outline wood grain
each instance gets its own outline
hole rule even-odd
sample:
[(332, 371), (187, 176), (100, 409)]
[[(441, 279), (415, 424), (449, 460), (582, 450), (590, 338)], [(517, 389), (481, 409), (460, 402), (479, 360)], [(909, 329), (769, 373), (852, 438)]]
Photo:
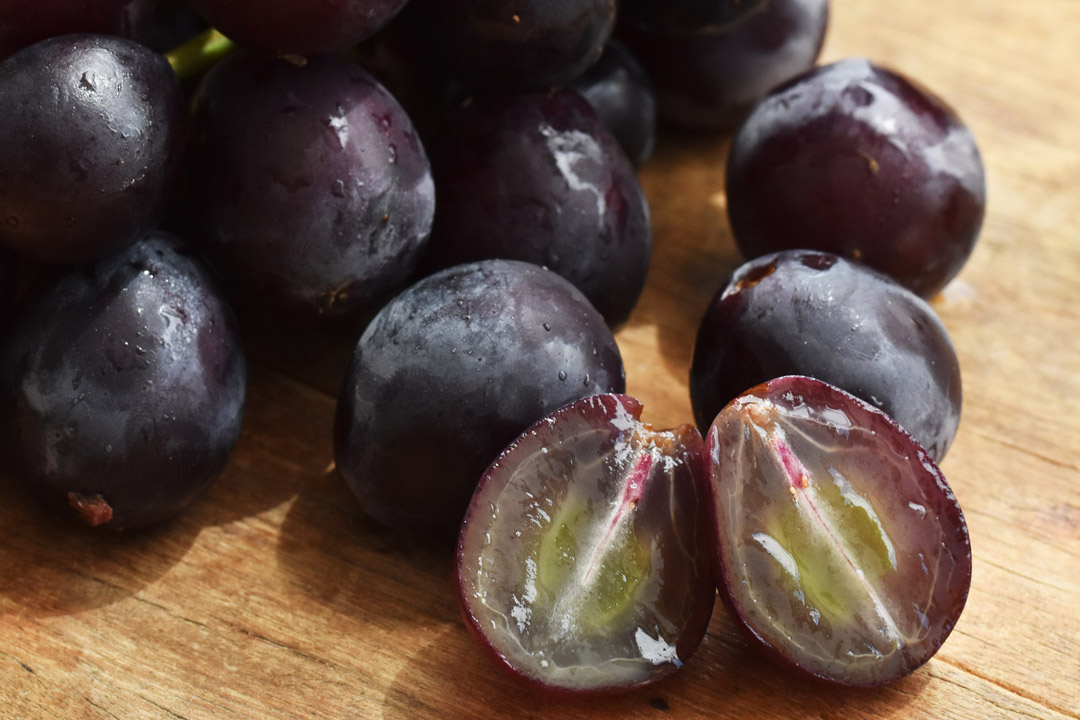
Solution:
[[(803, 682), (757, 659), (718, 607), (704, 645), (683, 671), (655, 686), (626, 696), (587, 700), (551, 699), (530, 694), (495, 671), (473, 646), (456, 612), (448, 556), (387, 537), (368, 521), (330, 465), (334, 396), (353, 336), (283, 343), (253, 336), (249, 408), (241, 441), (224, 475), (189, 513), (152, 532), (116, 537), (89, 536), (41, 515), (18, 493), (0, 483), (0, 716), (14, 718), (607, 718), (1080, 718), (1080, 180), (1080, 3), (1070, 0), (949, 0), (835, 0), (824, 60), (863, 54), (909, 74), (953, 104), (977, 134), (989, 174), (989, 211), (977, 249), (963, 273), (934, 303), (956, 343), (964, 374), (965, 402), (960, 432), (943, 466), (969, 520), (974, 556), (973, 586), (962, 620), (939, 654), (913, 675), (881, 690), (843, 691)], [(687, 376), (694, 333), (707, 301), (738, 260), (723, 214), (724, 138), (668, 135), (642, 172), (655, 226), (655, 262), (642, 303), (617, 336), (626, 361), (629, 390), (645, 402), (645, 420), (664, 426), (690, 421)]]

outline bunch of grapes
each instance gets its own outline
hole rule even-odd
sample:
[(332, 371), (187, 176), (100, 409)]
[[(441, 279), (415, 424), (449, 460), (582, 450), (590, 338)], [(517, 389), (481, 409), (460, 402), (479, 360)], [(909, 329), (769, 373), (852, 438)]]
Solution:
[[(982, 163), (971, 133), (945, 103), (891, 69), (858, 58), (814, 68), (828, 24), (828, 0), (456, 0), (452, 2), (257, 0), (99, 0), (75, 6), (41, 0), (0, 9), (0, 316), (0, 442), (10, 474), (44, 502), (98, 527), (131, 528), (157, 523), (187, 507), (223, 468), (240, 431), (246, 391), (237, 315), (289, 329), (368, 318), (342, 385), (335, 423), (335, 464), (368, 513), (391, 530), (456, 542), (458, 583), (466, 624), (497, 663), (532, 685), (576, 692), (634, 687), (666, 677), (687, 662), (705, 633), (717, 593), (751, 641), (785, 666), (842, 685), (879, 685), (910, 673), (937, 652), (963, 610), (970, 581), (970, 547), (961, 509), (937, 466), (957, 432), (962, 402), (958, 361), (945, 329), (927, 301), (960, 271), (978, 236), (986, 201)], [(625, 373), (613, 331), (631, 315), (646, 281), (653, 249), (648, 205), (635, 173), (652, 152), (660, 126), (732, 135), (725, 190), (732, 234), (747, 262), (724, 282), (702, 320), (689, 376), (695, 423), (660, 431), (641, 421), (641, 403), (625, 394)]]

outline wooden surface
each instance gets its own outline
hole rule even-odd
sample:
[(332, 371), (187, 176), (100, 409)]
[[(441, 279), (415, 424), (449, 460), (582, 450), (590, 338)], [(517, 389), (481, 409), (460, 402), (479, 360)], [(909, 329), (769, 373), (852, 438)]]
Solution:
[[(843, 691), (803, 682), (762, 662), (743, 644), (719, 605), (706, 640), (684, 670), (662, 683), (627, 696), (582, 701), (538, 698), (497, 673), (472, 645), (457, 615), (448, 556), (403, 545), (367, 522), (341, 480), (330, 471), (333, 395), (350, 342), (334, 337), (313, 342), (253, 343), (249, 403), (242, 439), (224, 475), (186, 515), (152, 533), (115, 538), (87, 535), (40, 516), (20, 495), (0, 484), (0, 718), (698, 718), (1080, 718), (1080, 266), (1080, 1), (910, 0), (836, 0), (823, 60), (863, 54), (910, 74), (950, 101), (971, 126), (983, 150), (989, 178), (989, 211), (977, 249), (961, 276), (934, 303), (957, 344), (966, 397), (959, 435), (943, 466), (970, 523), (975, 572), (968, 606), (940, 654), (912, 676), (877, 691)], [(642, 303), (619, 335), (631, 391), (644, 401), (646, 419), (664, 427), (691, 419), (686, 383), (694, 330), (711, 294), (738, 261), (722, 212), (723, 138), (666, 138), (642, 174), (655, 222), (655, 265)]]

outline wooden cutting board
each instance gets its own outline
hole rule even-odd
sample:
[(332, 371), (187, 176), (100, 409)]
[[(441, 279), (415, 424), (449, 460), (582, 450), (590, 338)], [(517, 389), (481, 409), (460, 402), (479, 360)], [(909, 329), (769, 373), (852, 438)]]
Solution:
[[(249, 403), (243, 436), (225, 474), (187, 514), (157, 531), (117, 538), (88, 535), (43, 517), (17, 493), (0, 483), (0, 716), (7, 718), (784, 718), (1080, 718), (1080, 128), (1080, 1), (836, 0), (823, 61), (863, 54), (915, 77), (955, 106), (980, 141), (989, 176), (989, 208), (981, 239), (967, 268), (934, 303), (955, 341), (964, 372), (965, 402), (960, 432), (943, 466), (970, 525), (975, 568), (968, 607), (941, 653), (910, 677), (875, 691), (839, 690), (803, 681), (760, 660), (739, 637), (719, 605), (704, 644), (683, 670), (660, 684), (625, 696), (575, 701), (536, 696), (499, 674), (475, 648), (458, 617), (448, 556), (389, 538), (365, 518), (342, 481), (330, 468), (332, 415), (337, 385), (354, 336), (337, 335), (276, 342), (252, 336)], [(645, 419), (663, 427), (691, 420), (686, 378), (696, 327), (709, 298), (739, 261), (723, 215), (724, 137), (666, 136), (641, 174), (655, 220), (655, 260), (643, 300), (619, 335), (630, 391), (645, 402)]]

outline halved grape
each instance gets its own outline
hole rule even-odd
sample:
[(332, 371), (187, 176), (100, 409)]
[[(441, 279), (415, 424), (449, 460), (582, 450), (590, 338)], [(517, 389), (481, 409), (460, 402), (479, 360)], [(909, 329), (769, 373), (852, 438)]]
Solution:
[(893, 681), (917, 669), (937, 651), (957, 622), (966, 601), (971, 575), (970, 542), (961, 509), (947, 482), (929, 455), (887, 415), (842, 390), (808, 377), (788, 376), (757, 386), (730, 403), (715, 419), (708, 436), (709, 468), (715, 502), (720, 592), (737, 623), (771, 658), (820, 679), (851, 686), (873, 686)]
[(584, 398), (546, 417), (520, 436), (490, 466), (476, 489), (462, 528), (458, 549), (458, 579), (465, 618), (471, 632), (499, 665), (529, 683), (552, 689), (580, 691), (636, 687), (659, 679), (678, 669), (696, 649), (707, 628), (715, 598), (702, 437), (691, 425), (661, 432), (640, 421), (642, 405), (630, 396), (607, 394)]

